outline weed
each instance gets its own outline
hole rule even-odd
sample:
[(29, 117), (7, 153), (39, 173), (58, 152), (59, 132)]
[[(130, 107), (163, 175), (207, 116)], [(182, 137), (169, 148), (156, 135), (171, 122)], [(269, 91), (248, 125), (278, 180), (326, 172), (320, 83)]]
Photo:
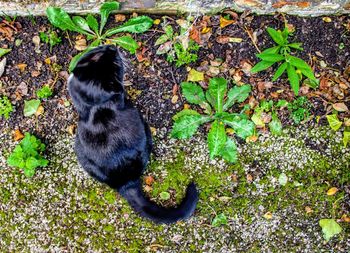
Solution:
[(41, 40), (41, 41), (45, 42), (45, 43), (50, 45), (50, 53), (52, 52), (52, 48), (56, 45), (62, 42), (61, 38), (57, 35), (58, 34), (54, 31), (51, 30), (46, 33), (44, 32), (40, 32), (39, 36)]
[(295, 100), (287, 105), (287, 107), (290, 112), (291, 117), (296, 124), (298, 124), (302, 121), (306, 119), (311, 115), (310, 110), (312, 106), (311, 104), (306, 97), (300, 96), (302, 97), (299, 97)]
[(6, 120), (7, 119), (8, 119), (10, 114), (13, 110), (13, 107), (9, 99), (7, 98), (9, 97), (3, 96), (0, 100), (0, 116), (4, 116)]
[(38, 98), (42, 98), (41, 99), (50, 97), (51, 95), (52, 97), (53, 92), (51, 88), (49, 87), (51, 86), (45, 85), (43, 87), (36, 92)]

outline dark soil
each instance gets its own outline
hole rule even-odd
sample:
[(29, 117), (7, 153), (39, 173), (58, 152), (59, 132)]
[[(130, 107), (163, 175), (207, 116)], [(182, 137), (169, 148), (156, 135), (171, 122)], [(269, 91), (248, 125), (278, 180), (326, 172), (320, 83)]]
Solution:
[[(64, 106), (64, 101), (70, 100), (66, 86), (67, 70), (70, 59), (79, 52), (70, 44), (75, 40), (76, 34), (70, 34), (59, 32), (62, 38), (62, 43), (54, 47), (51, 53), (47, 44), (40, 43), (40, 52), (36, 52), (33, 37), (38, 35), (40, 31), (47, 30), (51, 27), (46, 18), (37, 17), (33, 19), (19, 17), (17, 21), (22, 25), (22, 29), (15, 33), (11, 40), (0, 37), (0, 46), (12, 48), (12, 52), (7, 55), (7, 62), (6, 71), (0, 79), (1, 83), (1, 93), (10, 97), (16, 109), (11, 115), (9, 120), (1, 120), (0, 128), (4, 128), (6, 124), (12, 129), (19, 129), (23, 132), (30, 131), (47, 140), (54, 139), (57, 134), (67, 131), (67, 127), (73, 125), (77, 120), (72, 106)], [(211, 17), (212, 34), (208, 42), (200, 48), (198, 62), (189, 65), (193, 68), (206, 66), (206, 62), (218, 58), (223, 59), (226, 65), (219, 75), (231, 79), (230, 69), (242, 69), (242, 62), (246, 61), (253, 65), (257, 63), (255, 55), (257, 51), (245, 29), (255, 31), (257, 36), (257, 45), (262, 50), (272, 45), (272, 41), (265, 30), (266, 27), (283, 28), (285, 19), (294, 26), (296, 31), (293, 38), (293, 42), (302, 42), (305, 50), (297, 55), (311, 63), (315, 70), (316, 75), (320, 78), (325, 76), (329, 79), (343, 73), (350, 61), (349, 17), (345, 16), (333, 17), (331, 22), (327, 23), (321, 18), (305, 18), (278, 15), (274, 16), (242, 16), (238, 24), (231, 25), (223, 29), (219, 28), (219, 16)], [(152, 29), (141, 35), (135, 35), (135, 39), (142, 42), (147, 51), (143, 54), (147, 61), (139, 62), (135, 56), (124, 52), (127, 65), (125, 81), (132, 84), (127, 90), (140, 90), (141, 94), (132, 98), (147, 118), (152, 127), (170, 129), (172, 124), (171, 118), (174, 113), (182, 108), (184, 102), (182, 98), (175, 104), (170, 101), (173, 94), (173, 87), (186, 80), (187, 76), (186, 67), (176, 68), (174, 64), (168, 63), (163, 56), (159, 56), (155, 54), (157, 48), (153, 46), (155, 41), (161, 34), (161, 27)], [(27, 118), (23, 116), (23, 110), (24, 100), (36, 98), (35, 91), (45, 84), (55, 79), (56, 75), (44, 61), (53, 55), (62, 69), (54, 86), (54, 97), (43, 101), (44, 113), (37, 118), (33, 117)], [(241, 72), (242, 80), (253, 85), (253, 94), (256, 100), (265, 99), (277, 99), (271, 96), (275, 91), (282, 89), (287, 90), (278, 98), (290, 100), (294, 98), (285, 75), (270, 88), (261, 90), (257, 89), (260, 82), (266, 82), (271, 80), (273, 74), (272, 67), (269, 71), (265, 71), (253, 76), (248, 76)], [(344, 91), (343, 99), (336, 98), (330, 89), (326, 90), (329, 94), (322, 94), (322, 90), (316, 94), (313, 90), (305, 91), (313, 105), (315, 116), (324, 116), (330, 103), (344, 101), (350, 107), (348, 96), (350, 88)], [(221, 34), (244, 39), (241, 43), (218, 44), (215, 39)], [(21, 95), (16, 88), (23, 82), (28, 86), (28, 94)], [(288, 111), (279, 111), (285, 125), (293, 123), (288, 116)], [(28, 64), (22, 73), (16, 65), (22, 63)], [(321, 68), (319, 63), (322, 59), (327, 64), (327, 68)], [(33, 71), (40, 71), (40, 76), (32, 77)], [(15, 46), (15, 39), (23, 40), (19, 46)], [(343, 81), (349, 86), (349, 77), (344, 77)], [(114, 19), (108, 26), (115, 25)], [(326, 123), (321, 119), (320, 123)], [(38, 65), (42, 65), (39, 70)]]

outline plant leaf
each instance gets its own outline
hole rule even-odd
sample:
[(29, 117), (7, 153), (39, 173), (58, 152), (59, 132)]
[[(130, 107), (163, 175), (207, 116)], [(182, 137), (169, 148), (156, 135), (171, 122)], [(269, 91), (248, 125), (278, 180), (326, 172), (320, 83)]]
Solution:
[(333, 219), (322, 219), (319, 221), (319, 225), (321, 226), (323, 234), (324, 239), (328, 242), (332, 237), (342, 232), (342, 229), (340, 225)]
[(170, 194), (167, 192), (162, 192), (159, 194), (160, 198), (160, 199), (165, 200), (169, 200), (170, 198)]
[(164, 27), (165, 34), (166, 34), (168, 38), (172, 38), (173, 34), (173, 29), (171, 25), (168, 25)]
[(27, 117), (28, 117), (35, 114), (38, 109), (38, 108), (40, 104), (40, 100), (36, 99), (31, 99), (33, 100), (25, 101), (24, 104), (24, 116)]
[(342, 122), (340, 121), (339, 120), (336, 114), (331, 114), (333, 115), (326, 115), (327, 120), (332, 130), (336, 131), (342, 126)]
[(349, 143), (350, 139), (350, 131), (344, 131), (343, 134), (343, 140), (344, 148), (346, 148), (348, 143)]
[(88, 16), (87, 14), (86, 20), (89, 26), (95, 33), (95, 34), (99, 34), (98, 26), (98, 22), (96, 18), (93, 15), (89, 14)]
[(222, 225), (226, 225), (227, 223), (227, 217), (222, 213), (218, 215), (215, 215), (217, 216), (213, 219), (212, 224), (213, 227), (218, 227)]
[(260, 53), (263, 54), (274, 54), (278, 53), (281, 47), (282, 46), (276, 46), (266, 49), (262, 52)]
[(302, 43), (291, 43), (286, 45), (290, 47), (301, 51), (304, 50), (302, 46), (301, 47)]
[(276, 53), (266, 54), (268, 53), (259, 53), (261, 54), (256, 54), (257, 57), (264, 61), (271, 62), (278, 62), (284, 60), (285, 58), (284, 56)]
[(86, 20), (83, 18), (79, 16), (74, 16), (72, 19), (75, 25), (82, 29), (82, 30), (86, 30), (85, 31), (93, 34), (93, 32), (90, 28)]
[(252, 68), (250, 72), (252, 73), (256, 73), (267, 69), (272, 66), (275, 62), (261, 61), (259, 62)]
[(245, 139), (248, 137), (253, 135), (254, 133), (255, 126), (253, 122), (249, 120), (245, 119), (237, 119), (237, 118), (229, 120), (226, 116), (223, 120), (225, 124), (229, 125), (231, 127), (235, 130), (236, 135), (243, 139)]
[(274, 75), (272, 81), (276, 81), (284, 72), (286, 69), (288, 65), (288, 64), (289, 63), (285, 62), (279, 66)]
[(198, 85), (191, 82), (182, 82), (181, 84), (182, 92), (186, 99), (189, 103), (197, 104), (198, 105), (204, 102), (205, 102), (205, 96), (202, 88)]
[(269, 27), (266, 29), (269, 34), (274, 41), (278, 44), (280, 45), (284, 45), (285, 43), (285, 41), (282, 35), (281, 31), (278, 31), (272, 28)]
[(72, 21), (70, 17), (63, 9), (56, 7), (47, 7), (46, 12), (47, 16), (51, 24), (59, 28), (64, 31), (67, 30), (73, 31), (87, 35), (89, 35), (89, 33), (83, 30), (79, 27)]
[(138, 33), (142, 33), (146, 31), (153, 25), (153, 21), (150, 17), (144, 16), (139, 16), (129, 20), (121, 26), (107, 30), (104, 36), (108, 37), (117, 33), (124, 32)]
[(249, 94), (251, 91), (251, 86), (246, 84), (246, 85), (239, 86), (235, 86), (231, 89), (229, 91), (227, 95), (227, 99), (225, 105), (224, 103), (223, 111), (225, 111), (237, 102), (240, 103), (244, 101), (248, 98)]
[(169, 37), (165, 34), (164, 34), (160, 36), (156, 41), (154, 45), (157, 46), (162, 44), (169, 40)]
[(11, 50), (12, 49), (8, 49), (0, 48), (0, 57), (1, 57), (10, 52)]
[(269, 124), (269, 128), (272, 134), (276, 135), (280, 135), (282, 132), (282, 124), (281, 122), (275, 113), (272, 114), (272, 119), (270, 123)]
[(208, 92), (213, 99), (214, 105), (213, 105), (217, 112), (220, 113), (223, 111), (223, 107), (224, 97), (227, 90), (227, 81), (223, 78), (212, 78), (209, 82)]
[(234, 140), (228, 137), (224, 147), (221, 152), (221, 156), (227, 161), (231, 163), (236, 163), (238, 158), (237, 155), (237, 148), (236, 144)]
[(299, 90), (299, 78), (297, 73), (296, 72), (295, 68), (290, 64), (288, 64), (287, 67), (287, 71), (288, 79), (290, 83), (291, 87), (294, 92), (294, 93), (297, 97)]
[(135, 54), (137, 49), (139, 48), (139, 46), (135, 40), (130, 36), (122, 36), (120, 37), (116, 37), (118, 38), (111, 39), (111, 41), (117, 44), (121, 47), (129, 51), (130, 53)]
[(304, 69), (310, 71), (308, 72), (312, 72), (312, 70), (310, 66), (303, 60), (299, 58), (289, 55), (287, 57), (287, 61), (292, 65), (299, 69)]
[(212, 159), (220, 154), (224, 147), (226, 142), (227, 136), (226, 137), (225, 127), (223, 123), (216, 120), (212, 123), (211, 127), (210, 131), (209, 131), (207, 140), (209, 149), (210, 157)]
[[(309, 69), (300, 69), (301, 73), (312, 81), (316, 81), (317, 80), (315, 76), (314, 75), (314, 74), (311, 69), (311, 68)], [(315, 84), (314, 87), (311, 88), (316, 88), (318, 85), (315, 87)]]
[(185, 139), (189, 138), (196, 133), (197, 130), (200, 125), (207, 122), (211, 120), (211, 118), (206, 116), (198, 115), (186, 115), (182, 117), (181, 117), (174, 123), (173, 128), (171, 132), (171, 136), (174, 138)]
[(252, 116), (251, 119), (254, 123), (257, 126), (262, 128), (265, 127), (265, 123), (264, 122), (261, 118), (262, 110), (260, 110), (256, 111)]
[(202, 72), (196, 71), (195, 69), (191, 69), (189, 72), (187, 79), (187, 81), (194, 81), (192, 82), (200, 81), (204, 80), (204, 73)]
[(120, 8), (120, 4), (117, 2), (104, 2), (100, 8), (100, 13), (101, 17), (100, 28), (99, 33), (102, 34), (103, 29), (107, 21), (109, 16), (112, 11), (117, 10)]
[(185, 109), (175, 114), (172, 118), (175, 122), (176, 121), (183, 116), (188, 115), (200, 115), (197, 111), (189, 109)]

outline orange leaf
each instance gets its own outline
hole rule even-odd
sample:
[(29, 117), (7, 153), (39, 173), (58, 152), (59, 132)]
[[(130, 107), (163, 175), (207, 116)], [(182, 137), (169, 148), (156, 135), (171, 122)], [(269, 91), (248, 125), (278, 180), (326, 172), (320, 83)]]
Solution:
[(144, 180), (146, 184), (146, 185), (151, 186), (154, 182), (155, 181), (153, 177), (151, 176), (146, 176)]
[(225, 17), (220, 16), (220, 28), (223, 28), (229, 25), (236, 23), (236, 20), (230, 20), (223, 18)]
[(24, 71), (27, 66), (27, 64), (23, 63), (19, 63), (21, 64), (17, 64), (18, 69), (22, 72)]
[(24, 136), (21, 132), (20, 130), (16, 129), (14, 132), (13, 136), (15, 141), (16, 141), (20, 140), (24, 138)]

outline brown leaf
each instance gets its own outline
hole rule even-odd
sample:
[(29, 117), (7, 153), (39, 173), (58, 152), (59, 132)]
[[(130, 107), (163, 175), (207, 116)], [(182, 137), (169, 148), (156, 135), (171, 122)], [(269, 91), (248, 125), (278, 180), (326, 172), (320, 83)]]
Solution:
[(17, 68), (21, 71), (19, 72), (24, 72), (26, 67), (27, 67), (27, 64), (23, 63), (19, 63), (21, 64), (17, 64)]
[(172, 104), (176, 104), (178, 100), (179, 96), (178, 98), (178, 95), (174, 95), (171, 100)]
[(350, 223), (350, 217), (345, 214), (343, 214), (341, 218), (344, 222)]
[(332, 108), (339, 112), (345, 112), (349, 110), (347, 106), (346, 107), (345, 103), (336, 103), (332, 105), (334, 107)]
[(225, 17), (220, 16), (220, 28), (223, 28), (229, 25), (236, 23), (236, 20), (231, 20), (223, 18)]
[(75, 41), (75, 45), (74, 48), (79, 51), (84, 51), (87, 47), (87, 42), (85, 38), (80, 38), (82, 39), (79, 39)]
[(13, 134), (13, 137), (15, 141), (16, 141), (20, 140), (24, 138), (24, 136), (19, 129), (16, 129)]
[(313, 212), (313, 210), (308, 206), (305, 207), (305, 212), (308, 214)]
[(36, 112), (35, 113), (36, 116), (38, 117), (38, 116), (43, 114), (44, 112), (44, 107), (41, 105), (40, 104)]
[(154, 182), (155, 181), (153, 177), (151, 176), (146, 176), (144, 179), (145, 184), (151, 186)]
[(189, 38), (195, 41), (196, 43), (201, 44), (202, 42), (200, 36), (200, 32), (196, 26), (192, 26), (192, 30), (191, 28), (189, 35)]
[(174, 84), (172, 90), (172, 94), (175, 95), (177, 94), (179, 88), (178, 84)]
[(248, 182), (252, 182), (253, 180), (253, 176), (252, 175), (248, 173), (246, 176), (246, 178)]
[(126, 20), (126, 16), (122, 14), (117, 14), (113, 17), (115, 17), (115, 21), (118, 22), (124, 22)]
[(74, 135), (76, 130), (76, 125), (74, 124), (72, 125), (71, 125), (67, 127), (67, 131), (70, 135)]

